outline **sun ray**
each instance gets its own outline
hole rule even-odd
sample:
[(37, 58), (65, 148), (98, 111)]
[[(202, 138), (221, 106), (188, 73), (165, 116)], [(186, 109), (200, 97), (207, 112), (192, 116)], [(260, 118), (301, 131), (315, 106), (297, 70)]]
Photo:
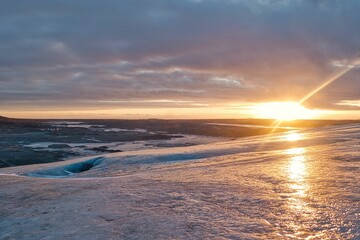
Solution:
[(335, 72), (318, 85), (319, 86), (314, 89), (302, 98), (299, 102), (299, 104), (301, 104), (308, 100), (310, 98), (317, 93), (330, 84), (336, 80), (340, 78), (347, 73), (358, 66), (360, 63), (360, 59), (358, 58), (354, 60), (349, 64), (345, 66), (341, 69)]

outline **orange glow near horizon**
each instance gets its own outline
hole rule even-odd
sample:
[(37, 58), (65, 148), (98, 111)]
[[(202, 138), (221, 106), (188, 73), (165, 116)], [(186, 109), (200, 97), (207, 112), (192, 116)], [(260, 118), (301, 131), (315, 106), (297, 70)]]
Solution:
[(0, 116), (15, 118), (42, 119), (146, 119), (150, 118), (177, 119), (237, 119), (250, 118), (261, 119), (265, 118), (270, 119), (276, 119), (280, 121), (300, 119), (358, 119), (360, 115), (360, 111), (352, 110), (347, 111), (333, 110), (312, 110), (292, 103), (288, 104), (288, 102), (273, 105), (273, 101), (269, 103), (252, 103), (242, 104), (239, 108), (238, 104), (227, 104), (215, 106), (203, 107), (181, 108), (127, 108), (96, 109), (76, 108), (72, 109), (54, 108), (50, 110), (46, 108), (29, 110), (19, 109), (0, 109)]
[(350, 110), (346, 111), (340, 110), (334, 110), (308, 109), (296, 102), (265, 102), (261, 103), (243, 102), (228, 102), (226, 103), (219, 103), (207, 104), (210, 106), (184, 107), (169, 106), (165, 107), (126, 107), (120, 108), (107, 106), (106, 108), (98, 107), (73, 107), (69, 106), (59, 107), (33, 107), (30, 109), (16, 107), (12, 108), (6, 107), (0, 108), (0, 116), (15, 118), (42, 119), (146, 119), (150, 118), (169, 119), (242, 119), (246, 118), (265, 119), (275, 119), (279, 121), (302, 119), (359, 119), (360, 111), (356, 110)]
[(267, 102), (256, 105), (252, 108), (254, 115), (260, 118), (267, 118), (279, 120), (283, 121), (287, 121), (299, 119), (309, 119), (318, 118), (320, 114), (320, 111), (308, 109), (296, 102)]

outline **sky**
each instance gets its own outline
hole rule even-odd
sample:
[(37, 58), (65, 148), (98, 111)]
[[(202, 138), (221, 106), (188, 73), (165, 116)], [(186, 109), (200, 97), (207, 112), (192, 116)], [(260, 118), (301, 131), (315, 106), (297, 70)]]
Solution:
[(148, 0), (105, 0), (101, 1), (87, 0), (0, 0), (0, 115), (28, 118), (240, 118), (255, 117), (253, 107), (268, 102), (299, 101), (331, 75), (346, 68), (352, 69), (302, 103), (305, 108), (319, 111), (319, 118), (360, 118), (360, 71), (357, 61), (360, 56), (360, 1), (356, 0)]

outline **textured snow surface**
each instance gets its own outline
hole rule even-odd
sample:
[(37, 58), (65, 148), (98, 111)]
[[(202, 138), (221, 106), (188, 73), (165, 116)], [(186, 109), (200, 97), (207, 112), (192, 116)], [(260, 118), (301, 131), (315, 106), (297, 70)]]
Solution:
[(0, 239), (7, 239), (360, 239), (360, 125), (347, 125), (271, 135), (245, 138), (231, 141), (184, 147), (145, 150), (101, 155), (48, 164), (0, 169)]

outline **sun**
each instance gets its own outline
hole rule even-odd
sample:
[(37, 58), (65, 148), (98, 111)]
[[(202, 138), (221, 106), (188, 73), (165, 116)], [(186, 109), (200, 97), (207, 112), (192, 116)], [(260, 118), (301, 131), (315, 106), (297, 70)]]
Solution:
[(315, 110), (311, 110), (306, 108), (300, 104), (296, 102), (267, 102), (265, 103), (256, 104), (256, 105), (252, 107), (252, 111), (255, 116), (260, 118), (264, 118), (275, 119), (283, 121), (287, 121), (299, 119), (310, 119), (318, 117), (318, 112)]

